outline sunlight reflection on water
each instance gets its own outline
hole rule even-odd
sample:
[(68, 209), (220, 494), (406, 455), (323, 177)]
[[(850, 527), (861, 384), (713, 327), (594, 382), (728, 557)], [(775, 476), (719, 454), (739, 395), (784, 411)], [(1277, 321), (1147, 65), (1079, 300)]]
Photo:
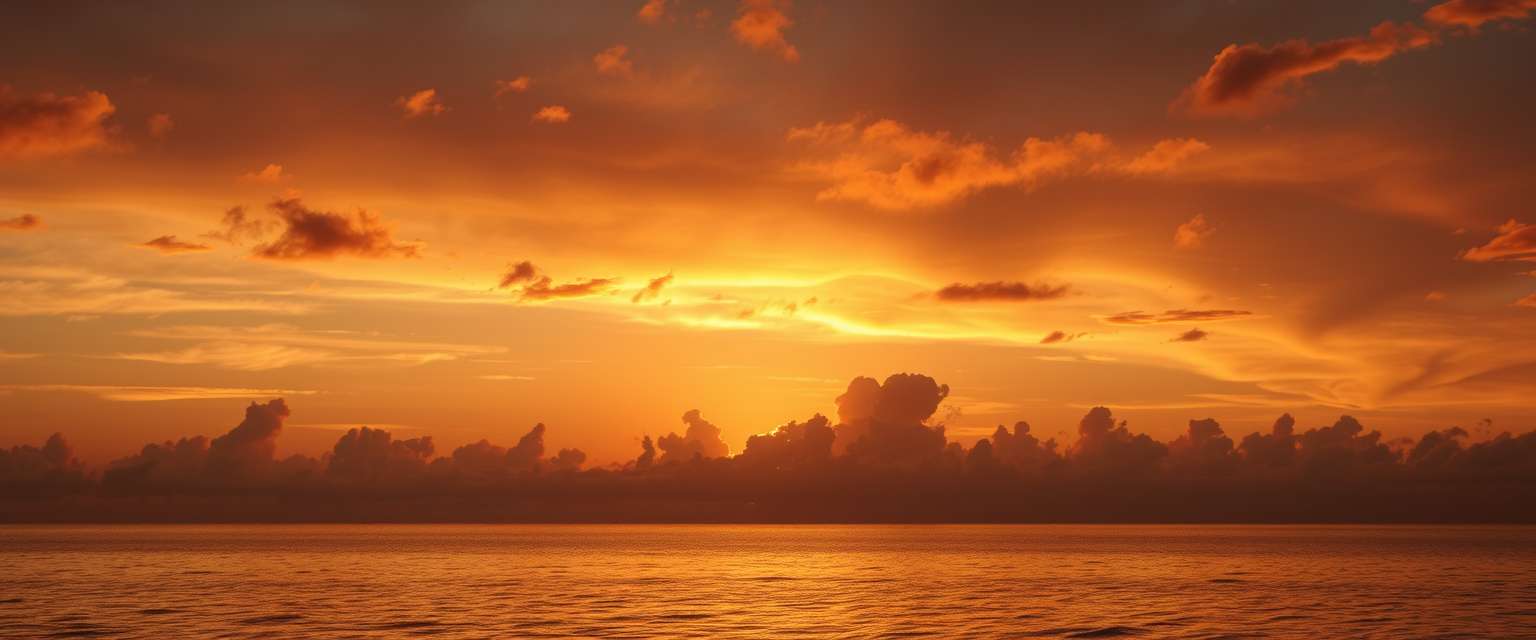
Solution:
[(0, 635), (7, 637), (368, 637), (431, 636), (449, 638), (566, 636), (827, 637), (1359, 637), (1536, 637), (1536, 527), (1283, 526), (702, 526), (235, 525), (229, 526), (0, 526)]

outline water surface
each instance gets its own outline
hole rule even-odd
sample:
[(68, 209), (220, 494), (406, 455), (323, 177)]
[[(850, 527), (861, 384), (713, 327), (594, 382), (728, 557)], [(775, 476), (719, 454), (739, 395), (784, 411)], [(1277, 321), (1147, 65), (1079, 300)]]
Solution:
[(637, 637), (1182, 637), (1187, 638), (1292, 637), (1536, 637), (1536, 527), (1284, 526), (680, 526), (241, 525), (237, 526), (0, 526), (0, 636), (20, 638), (75, 637), (402, 637), (477, 638), (566, 636)]

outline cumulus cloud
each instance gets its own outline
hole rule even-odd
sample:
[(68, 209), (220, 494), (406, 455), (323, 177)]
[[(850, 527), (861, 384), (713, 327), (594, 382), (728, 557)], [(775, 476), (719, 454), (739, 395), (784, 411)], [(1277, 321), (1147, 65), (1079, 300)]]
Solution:
[(1160, 314), (1154, 314), (1137, 311), (1124, 312), (1105, 317), (1105, 321), (1110, 323), (1135, 325), (1217, 321), (1239, 319), (1252, 315), (1252, 312), (1244, 310), (1216, 309), (1174, 309), (1165, 311)]
[(191, 252), (198, 252), (212, 250), (209, 245), (179, 240), (175, 235), (164, 235), (152, 239), (140, 244), (139, 246), (155, 250), (165, 254), (173, 254)]
[(1070, 291), (1069, 285), (1029, 284), (1018, 282), (995, 281), (970, 284), (953, 283), (942, 288), (934, 294), (937, 299), (949, 302), (976, 302), (1007, 301), (1014, 302), (1052, 300), (1066, 296)]
[(1193, 218), (1177, 227), (1173, 240), (1176, 248), (1189, 250), (1201, 247), (1209, 236), (1213, 234), (1214, 230), (1203, 214), (1196, 214)]
[(616, 44), (594, 55), (593, 62), (596, 69), (600, 74), (606, 75), (628, 77), (633, 75), (634, 71), (633, 62), (627, 58), (629, 50), (625, 44)]
[(800, 57), (797, 48), (786, 40), (784, 32), (795, 24), (787, 15), (791, 3), (787, 0), (742, 0), (739, 7), (738, 16), (731, 24), (731, 30), (737, 41), (754, 49), (771, 53), (788, 62), (798, 62)]
[(449, 110), (440, 100), (435, 89), (429, 88), (415, 92), (409, 96), (400, 97), (396, 101), (396, 105), (402, 109), (406, 118), (416, 118), (426, 116), (437, 116)]
[(38, 216), (31, 214), (24, 214), (19, 216), (6, 219), (0, 219), (0, 231), (33, 231), (43, 229), (43, 222)]
[(688, 426), (682, 435), (672, 432), (657, 439), (656, 446), (662, 453), (658, 463), (665, 464), (671, 462), (685, 462), (697, 459), (708, 459), (724, 457), (729, 454), (729, 447), (721, 438), (721, 432), (718, 427), (704, 419), (698, 410), (694, 409), (685, 413), (681, 420)]
[(494, 97), (500, 97), (509, 93), (520, 93), (525, 92), (531, 88), (533, 81), (529, 76), (523, 75), (510, 80), (497, 80), (493, 82), (494, 92)]
[(639, 303), (651, 300), (657, 298), (665, 287), (672, 282), (674, 276), (670, 273), (650, 280), (647, 285), (635, 293), (631, 300), (632, 303)]
[(435, 448), (429, 436), (400, 440), (396, 440), (389, 431), (364, 426), (350, 430), (337, 441), (329, 455), (326, 474), (348, 483), (374, 485), (387, 485), (407, 483), (424, 475)]
[(864, 464), (882, 467), (910, 468), (937, 464), (945, 454), (946, 443), (944, 426), (926, 424), (949, 394), (949, 387), (923, 374), (892, 374), (882, 384), (868, 377), (855, 378), (837, 399), (839, 423), (835, 428), (834, 450)]
[(1179, 334), (1170, 340), (1170, 342), (1194, 342), (1204, 340), (1209, 337), (1209, 333), (1198, 328), (1192, 328)]
[(1302, 39), (1290, 40), (1270, 47), (1254, 43), (1229, 45), (1217, 54), (1210, 68), (1187, 89), (1173, 107), (1197, 115), (1254, 116), (1286, 106), (1293, 101), (1292, 91), (1310, 76), (1334, 70), (1348, 63), (1372, 65), (1404, 52), (1436, 45), (1441, 39), (1441, 30), (1452, 27), (1473, 30), (1489, 21), (1526, 19), (1536, 5), (1534, 0), (1451, 0), (1433, 6), (1423, 14), (1424, 24), (1381, 22), (1366, 35), (1335, 39), (1314, 44)]
[(63, 96), (46, 92), (28, 96), (21, 95), (7, 85), (0, 85), (0, 158), (20, 158), (62, 155), (109, 146), (110, 131), (106, 121), (117, 110), (104, 93), (91, 91), (75, 96)]
[(568, 122), (572, 116), (571, 112), (564, 106), (556, 105), (549, 105), (542, 108), (535, 112), (532, 118), (534, 121), (554, 124), (559, 124)]
[(150, 136), (154, 138), (165, 138), (175, 127), (175, 123), (170, 114), (164, 113), (157, 113), (148, 117), (146, 121), (147, 130)]
[(393, 256), (417, 257), (419, 249), (418, 245), (397, 243), (390, 229), (377, 216), (361, 209), (351, 218), (339, 214), (310, 209), (297, 198), (285, 198), (274, 201), (269, 207), (283, 226), (282, 234), (273, 241), (256, 246), (252, 254), (263, 259), (286, 260), (329, 259), (342, 255), (376, 258)]
[(239, 180), (243, 182), (256, 183), (275, 184), (284, 181), (292, 176), (286, 173), (283, 166), (270, 163), (261, 169), (240, 175)]
[(1144, 155), (1128, 158), (1119, 154), (1106, 135), (1086, 131), (1053, 139), (1029, 138), (1010, 154), (1002, 154), (988, 144), (955, 137), (947, 131), (917, 132), (894, 120), (885, 119), (866, 124), (857, 119), (841, 123), (819, 123), (814, 126), (790, 129), (788, 140), (806, 144), (812, 151), (827, 157), (800, 164), (800, 171), (831, 184), (817, 194), (817, 199), (865, 202), (879, 208), (897, 210), (941, 205), (989, 188), (1007, 186), (1033, 188), (1049, 180), (1088, 174), (1147, 176), (1175, 171), (1185, 159), (1208, 148), (1195, 140), (1162, 141)]
[(1536, 262), (1536, 225), (1524, 224), (1511, 219), (1498, 228), (1498, 235), (1483, 245), (1463, 251), (1460, 255), (1461, 260), (1475, 262), (1516, 261)]

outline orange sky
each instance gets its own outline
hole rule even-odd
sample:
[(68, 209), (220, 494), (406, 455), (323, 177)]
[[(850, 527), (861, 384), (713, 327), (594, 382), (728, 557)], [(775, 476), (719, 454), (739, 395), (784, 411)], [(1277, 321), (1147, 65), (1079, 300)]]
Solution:
[(280, 446), (315, 454), (351, 425), (385, 426), (403, 436), (433, 435), (442, 450), (484, 437), (504, 443), (545, 421), (550, 447), (580, 446), (598, 463), (634, 457), (640, 436), (678, 430), (683, 411), (698, 408), (737, 450), (749, 435), (822, 411), (855, 375), (925, 372), (955, 390), (938, 415), (962, 442), (1023, 418), (1066, 441), (1088, 406), (1107, 405), (1139, 430), (1167, 440), (1192, 417), (1216, 416), (1232, 434), (1258, 430), (1286, 410), (1306, 425), (1349, 413), (1394, 438), (1458, 424), (1479, 433), (1536, 423), (1536, 141), (1531, 0), (1416, 2), (1155, 2), (1055, 8), (998, 3), (652, 2), (442, 3), (397, 9), (370, 3), (7, 6), (0, 11), (0, 446), (67, 432), (88, 461), (101, 463), (150, 440), (221, 432), (250, 400), (284, 396), (294, 411)]

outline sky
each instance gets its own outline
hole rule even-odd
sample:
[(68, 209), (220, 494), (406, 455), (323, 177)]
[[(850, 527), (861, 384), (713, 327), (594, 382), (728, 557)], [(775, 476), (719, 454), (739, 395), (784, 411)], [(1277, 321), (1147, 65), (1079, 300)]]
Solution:
[(834, 401), (854, 377), (921, 372), (952, 388), (933, 418), (968, 443), (1021, 419), (1065, 443), (1088, 408), (1105, 405), (1140, 431), (1169, 441), (1193, 418), (1216, 417), (1233, 433), (1264, 430), (1282, 411), (1311, 426), (1349, 414), (1394, 439), (1459, 425), (1477, 437), (1536, 425), (1536, 129), (1534, 1), (1511, 0), (1313, 2), (919, 3), (649, 1), (540, 3), (9, 3), (0, 12), (0, 444), (36, 443), (63, 430), (84, 460), (103, 464), (148, 442), (224, 432), (244, 405), (283, 397), (291, 411), (278, 451), (316, 455), (360, 424), (436, 439), (442, 451), (484, 438), (507, 443), (545, 422), (550, 449), (580, 446), (591, 465), (633, 459), (643, 436), (685, 429), (684, 412), (700, 410), (732, 450), (788, 421), (838, 411)]

